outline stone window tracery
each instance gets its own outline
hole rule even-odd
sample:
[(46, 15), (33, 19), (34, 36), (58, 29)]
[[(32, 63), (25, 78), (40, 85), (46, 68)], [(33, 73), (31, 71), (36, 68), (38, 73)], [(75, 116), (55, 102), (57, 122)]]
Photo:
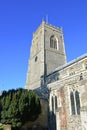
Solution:
[(74, 68), (70, 68), (69, 72), (69, 76), (71, 76), (75, 74), (75, 72)]
[(58, 40), (57, 39), (54, 35), (50, 37), (50, 48), (53, 48), (57, 50), (58, 48)]
[(77, 115), (75, 114), (80, 115), (80, 101), (79, 92), (77, 90), (70, 93), (71, 106), (71, 109), (72, 115)]

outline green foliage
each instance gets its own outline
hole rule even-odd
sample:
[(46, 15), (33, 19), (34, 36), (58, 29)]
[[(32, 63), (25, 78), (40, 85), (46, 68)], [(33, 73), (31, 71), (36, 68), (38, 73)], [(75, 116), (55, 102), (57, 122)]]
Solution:
[(40, 101), (38, 96), (35, 92), (26, 90), (24, 89), (18, 89), (16, 90), (9, 90), (8, 92), (4, 91), (0, 97), (0, 122), (4, 124), (11, 124), (13, 128), (14, 127), (19, 127), (25, 123), (26, 122), (30, 120), (32, 121), (36, 120), (36, 119), (40, 113), (41, 112), (41, 108)]
[(0, 130), (3, 130), (3, 126), (0, 126)]

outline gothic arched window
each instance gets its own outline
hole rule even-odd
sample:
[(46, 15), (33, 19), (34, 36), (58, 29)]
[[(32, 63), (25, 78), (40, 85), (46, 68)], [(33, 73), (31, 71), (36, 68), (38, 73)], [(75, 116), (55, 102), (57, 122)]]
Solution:
[(50, 37), (50, 47), (56, 49), (58, 49), (58, 44), (57, 39), (54, 35)]
[(54, 113), (54, 100), (52, 95), (52, 110)]
[(50, 47), (53, 48), (53, 37), (55, 36), (51, 36), (50, 41)]
[(71, 105), (72, 115), (75, 115), (75, 108), (74, 95), (72, 91), (70, 94)]
[(77, 114), (80, 115), (80, 103), (79, 92), (77, 91), (75, 92), (75, 96), (76, 104)]
[(58, 107), (57, 100), (57, 96), (55, 96), (55, 109), (59, 108)]

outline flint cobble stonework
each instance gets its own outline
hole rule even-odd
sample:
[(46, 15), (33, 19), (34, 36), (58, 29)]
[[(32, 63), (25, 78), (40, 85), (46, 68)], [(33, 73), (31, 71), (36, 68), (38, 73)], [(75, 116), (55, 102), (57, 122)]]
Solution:
[(62, 28), (59, 28), (49, 24), (43, 21), (39, 27), (33, 35), (32, 43), (29, 62), (28, 69), (26, 84), (26, 89), (31, 89), (35, 91), (42, 97), (48, 101), (48, 111), (49, 109), (48, 116), (48, 128), (50, 128), (50, 130), (86, 130), (87, 128), (87, 77), (87, 54), (84, 55), (68, 63), (67, 64), (66, 58), (66, 54), (64, 45), (64, 41)]

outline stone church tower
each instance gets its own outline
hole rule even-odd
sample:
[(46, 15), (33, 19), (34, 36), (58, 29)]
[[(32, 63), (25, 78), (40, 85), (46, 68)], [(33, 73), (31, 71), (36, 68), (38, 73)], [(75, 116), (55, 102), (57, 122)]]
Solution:
[(39, 27), (33, 35), (32, 44), (31, 49), (29, 62), (28, 69), (26, 85), (26, 89), (35, 89), (41, 87), (41, 78), (43, 77), (44, 81), (47, 75), (52, 72), (58, 67), (65, 64), (66, 62), (66, 57), (64, 44), (63, 33), (61, 28), (58, 28), (49, 24), (48, 24), (43, 21)]
[[(41, 99), (43, 99), (44, 103), (42, 103), (42, 108), (44, 108), (42, 112), (42, 117), (38, 119), (40, 122), (44, 122), (40, 119), (45, 119), (46, 124), (45, 126), (46, 128), (50, 128), (50, 130), (87, 130), (87, 54), (80, 57), (68, 63), (66, 63), (66, 57), (64, 44), (63, 33), (61, 28), (58, 28), (47, 23), (43, 22), (42, 22), (38, 29), (36, 31), (33, 35), (32, 43), (29, 62), (28, 69), (26, 85), (26, 89), (31, 89), (36, 91), (39, 95)], [(44, 114), (44, 118), (43, 117)]]

